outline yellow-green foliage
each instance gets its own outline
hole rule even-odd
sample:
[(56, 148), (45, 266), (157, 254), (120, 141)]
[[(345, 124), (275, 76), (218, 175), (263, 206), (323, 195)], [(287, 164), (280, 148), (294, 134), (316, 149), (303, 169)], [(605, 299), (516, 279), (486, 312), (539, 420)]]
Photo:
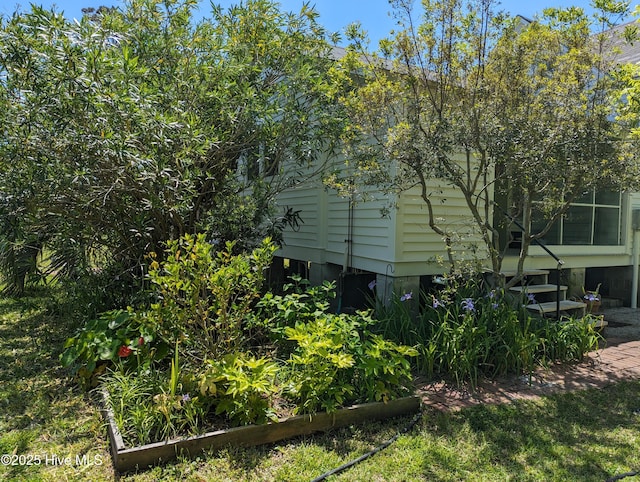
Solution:
[(229, 241), (223, 249), (215, 252), (212, 245), (206, 241), (204, 235), (193, 236), (187, 234), (178, 240), (168, 242), (168, 248), (164, 256), (164, 261), (158, 262), (153, 254), (149, 278), (158, 296), (158, 302), (153, 304), (145, 316), (167, 342), (172, 345), (179, 341), (185, 352), (195, 350), (194, 356), (207, 357), (221, 356), (243, 348), (248, 340), (243, 327), (243, 320), (249, 315), (261, 292), (265, 271), (269, 266), (276, 247), (267, 237), (260, 246), (247, 254), (233, 254), (234, 243)]

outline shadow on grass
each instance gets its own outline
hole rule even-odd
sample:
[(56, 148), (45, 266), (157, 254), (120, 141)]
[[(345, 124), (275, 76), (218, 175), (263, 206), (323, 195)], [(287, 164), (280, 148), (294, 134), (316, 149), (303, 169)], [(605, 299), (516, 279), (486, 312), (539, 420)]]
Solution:
[[(73, 334), (75, 327), (72, 319), (52, 314), (56, 292), (47, 288), (39, 288), (20, 298), (0, 298), (0, 453), (42, 458), (39, 464), (0, 467), (0, 479), (15, 480), (40, 480), (45, 478), (44, 473), (56, 469), (41, 461), (47, 456), (55, 454), (60, 457), (80, 455), (97, 447), (95, 436), (100, 430), (100, 418), (89, 404), (87, 398), (71, 381), (68, 372), (61, 367), (59, 357), (66, 339)], [(76, 469), (59, 466), (59, 473), (72, 473)]]
[[(519, 480), (604, 480), (616, 474), (640, 466), (640, 436), (639, 432), (640, 382), (622, 382), (603, 389), (594, 389), (544, 397), (537, 400), (500, 405), (483, 405), (465, 409), (458, 413), (436, 418), (441, 440), (453, 448), (471, 443), (476, 447), (475, 457), (478, 461), (476, 477), (483, 473), (496, 473), (496, 479), (503, 476)], [(423, 463), (424, 475), (431, 480), (444, 480), (443, 472), (437, 469), (448, 463), (452, 479), (468, 478), (468, 471), (474, 469), (463, 462), (467, 458), (462, 455), (457, 464), (449, 458), (434, 454), (426, 456)], [(433, 430), (433, 424), (423, 430)]]

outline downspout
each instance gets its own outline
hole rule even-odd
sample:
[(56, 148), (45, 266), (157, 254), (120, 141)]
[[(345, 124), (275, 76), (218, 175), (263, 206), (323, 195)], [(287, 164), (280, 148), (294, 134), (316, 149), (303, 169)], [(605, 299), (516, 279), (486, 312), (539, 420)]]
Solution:
[(345, 247), (343, 263), (343, 268), (340, 274), (338, 296), (338, 300), (337, 313), (340, 314), (342, 309), (344, 290), (344, 280), (346, 275), (351, 267), (353, 252), (352, 254), (353, 234), (354, 212), (354, 206), (353, 197), (349, 195), (348, 202), (348, 212), (347, 235), (345, 241)]
[(351, 267), (352, 261), (353, 228), (354, 216), (354, 206), (353, 199), (350, 195), (348, 202), (348, 214), (347, 233), (345, 241), (345, 246), (343, 264), (343, 268), (342, 273), (345, 274), (348, 272)]
[(632, 250), (633, 266), (632, 284), (631, 301), (631, 308), (636, 310), (637, 304), (639, 265), (640, 243), (640, 231), (634, 227), (633, 234), (633, 246)]
[(632, 263), (633, 269), (631, 299), (631, 308), (635, 309), (637, 308), (638, 288), (639, 262), (640, 248), (640, 209), (632, 209), (632, 216), (633, 241), (632, 250)]

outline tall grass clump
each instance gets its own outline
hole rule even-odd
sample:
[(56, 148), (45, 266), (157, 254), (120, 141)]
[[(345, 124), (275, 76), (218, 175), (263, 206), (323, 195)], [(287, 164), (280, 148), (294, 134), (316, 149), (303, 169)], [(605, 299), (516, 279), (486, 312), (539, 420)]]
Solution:
[(473, 387), (481, 376), (495, 377), (509, 373), (531, 373), (537, 366), (557, 362), (579, 361), (587, 352), (597, 349), (600, 336), (594, 329), (589, 317), (575, 319), (566, 317), (559, 321), (532, 316), (524, 306), (529, 300), (527, 296), (521, 297), (509, 294), (500, 289), (490, 289), (480, 276), (472, 277), (449, 276), (441, 289), (421, 294), (422, 306), (418, 314), (413, 313), (403, 297), (397, 298), (387, 307), (378, 307), (378, 322), (375, 329), (387, 338), (416, 348), (419, 354), (414, 360), (418, 371), (428, 376), (440, 374), (450, 377), (458, 383), (469, 382)]

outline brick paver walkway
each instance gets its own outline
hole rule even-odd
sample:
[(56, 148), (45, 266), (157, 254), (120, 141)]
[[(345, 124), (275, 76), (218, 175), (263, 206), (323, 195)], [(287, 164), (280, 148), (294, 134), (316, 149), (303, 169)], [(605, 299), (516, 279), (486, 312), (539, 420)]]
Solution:
[(491, 381), (484, 381), (473, 391), (458, 388), (442, 383), (431, 383), (420, 386), (419, 391), (425, 404), (440, 410), (449, 411), (479, 404), (504, 403), (514, 400), (530, 398), (559, 392), (592, 388), (598, 388), (623, 380), (640, 379), (640, 340), (608, 338), (604, 347), (590, 354), (580, 363), (568, 365), (559, 365), (543, 370), (537, 370), (530, 380), (528, 376), (516, 377), (507, 377)]

